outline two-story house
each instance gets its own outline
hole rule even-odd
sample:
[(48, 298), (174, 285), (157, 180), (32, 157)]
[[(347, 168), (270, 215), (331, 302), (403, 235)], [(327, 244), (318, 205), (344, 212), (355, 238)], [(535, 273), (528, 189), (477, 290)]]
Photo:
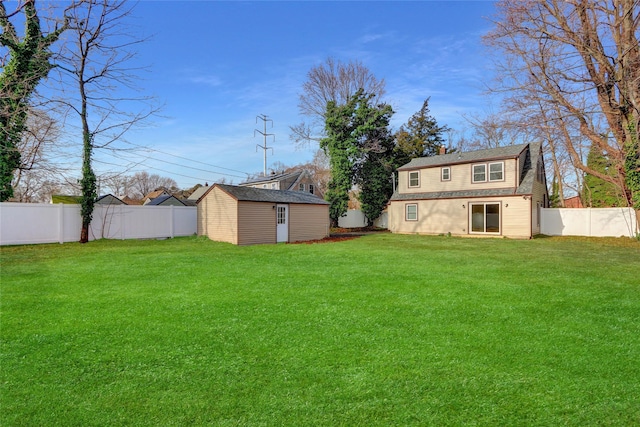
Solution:
[(468, 152), (454, 153), (414, 159), (398, 169), (398, 186), (389, 203), (389, 230), (395, 233), (444, 234), (471, 236), (497, 236), (515, 238), (530, 238), (540, 232), (540, 208), (547, 207), (549, 201), (541, 143), (530, 143)]
[(279, 190), (300, 191), (318, 195), (311, 174), (306, 170), (295, 170), (297, 171), (276, 174), (275, 172), (268, 176), (263, 176), (238, 184), (240, 186), (258, 188)]

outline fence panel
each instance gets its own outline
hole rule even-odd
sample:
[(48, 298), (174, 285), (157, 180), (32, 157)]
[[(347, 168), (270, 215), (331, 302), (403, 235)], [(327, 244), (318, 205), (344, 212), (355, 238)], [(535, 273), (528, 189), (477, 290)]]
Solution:
[[(94, 212), (89, 234), (91, 240), (103, 238), (114, 239), (161, 238), (192, 235), (196, 233), (197, 211), (196, 207), (152, 206), (105, 205), (96, 205)], [(81, 225), (80, 205), (13, 203), (0, 203), (0, 245), (69, 242), (79, 241)]]
[(631, 208), (547, 208), (541, 210), (541, 234), (560, 236), (566, 236), (570, 235), (577, 236), (618, 237), (622, 236), (635, 237), (638, 232), (638, 228), (635, 211)]

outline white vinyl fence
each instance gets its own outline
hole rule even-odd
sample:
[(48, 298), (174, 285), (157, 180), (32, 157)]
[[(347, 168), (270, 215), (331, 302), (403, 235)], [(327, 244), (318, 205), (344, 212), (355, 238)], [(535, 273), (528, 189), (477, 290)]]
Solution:
[[(343, 216), (339, 218), (338, 222), (338, 226), (344, 228), (356, 228), (363, 227), (367, 226), (367, 218), (361, 210), (349, 209)], [(374, 226), (382, 228), (387, 228), (388, 220), (387, 222), (388, 213), (383, 211), (379, 218), (374, 221)]]
[(635, 238), (639, 231), (635, 211), (631, 208), (550, 208), (541, 209), (541, 234), (556, 236), (577, 236), (618, 237), (623, 236)]
[[(197, 230), (197, 208), (190, 206), (141, 206), (119, 205), (95, 205), (89, 236), (90, 240), (103, 238), (114, 239), (165, 238), (193, 235)], [(15, 203), (0, 203), (0, 245), (77, 242), (80, 238), (81, 222), (80, 205)]]

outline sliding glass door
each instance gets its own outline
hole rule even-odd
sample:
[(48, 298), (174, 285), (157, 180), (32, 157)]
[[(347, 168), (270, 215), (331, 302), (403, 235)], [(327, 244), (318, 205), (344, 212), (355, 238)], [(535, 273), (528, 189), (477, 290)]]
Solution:
[(471, 214), (470, 223), (470, 229), (472, 233), (485, 233), (500, 234), (500, 203), (472, 203), (470, 206), (470, 216)]

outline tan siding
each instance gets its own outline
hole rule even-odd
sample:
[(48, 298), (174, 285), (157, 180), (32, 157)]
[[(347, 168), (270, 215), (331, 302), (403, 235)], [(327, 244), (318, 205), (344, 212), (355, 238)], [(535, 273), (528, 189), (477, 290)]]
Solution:
[[(471, 236), (498, 236), (494, 234), (472, 234), (468, 232), (469, 222), (469, 203), (496, 202), (501, 203), (501, 236), (516, 238), (531, 238), (531, 220), (530, 201), (525, 199), (521, 196), (514, 196), (505, 198), (493, 197), (494, 198), (425, 200), (413, 202), (397, 201), (392, 202), (389, 208), (389, 230), (395, 233), (446, 234)], [(418, 207), (418, 221), (405, 221), (405, 207), (406, 203), (416, 203)]]
[(250, 202), (245, 201), (239, 202), (238, 211), (238, 244), (241, 245), (276, 243), (276, 210), (274, 209), (275, 203), (255, 202)]
[(513, 196), (515, 197), (504, 198), (502, 205), (502, 233), (505, 237), (518, 238), (531, 238), (531, 223), (530, 200), (526, 199), (522, 196)]
[(329, 232), (329, 210), (328, 205), (313, 205), (293, 204), (289, 206), (289, 241), (291, 242), (321, 239), (328, 236)]
[(237, 244), (238, 227), (237, 216), (237, 201), (223, 191), (218, 188), (214, 188), (198, 203), (198, 227), (197, 231), (198, 235), (208, 236), (211, 240), (227, 242)]
[(419, 187), (408, 187), (409, 171), (399, 171), (398, 191), (401, 193), (415, 193), (470, 190), (476, 190), (492, 188), (515, 188), (519, 177), (515, 159), (508, 159), (504, 161), (504, 175), (505, 179), (501, 181), (477, 183), (472, 183), (472, 165), (482, 163), (487, 164), (487, 162), (482, 162), (470, 164), (450, 165), (450, 175), (451, 179), (448, 181), (441, 181), (441, 166), (422, 169), (419, 170), (420, 183)]

